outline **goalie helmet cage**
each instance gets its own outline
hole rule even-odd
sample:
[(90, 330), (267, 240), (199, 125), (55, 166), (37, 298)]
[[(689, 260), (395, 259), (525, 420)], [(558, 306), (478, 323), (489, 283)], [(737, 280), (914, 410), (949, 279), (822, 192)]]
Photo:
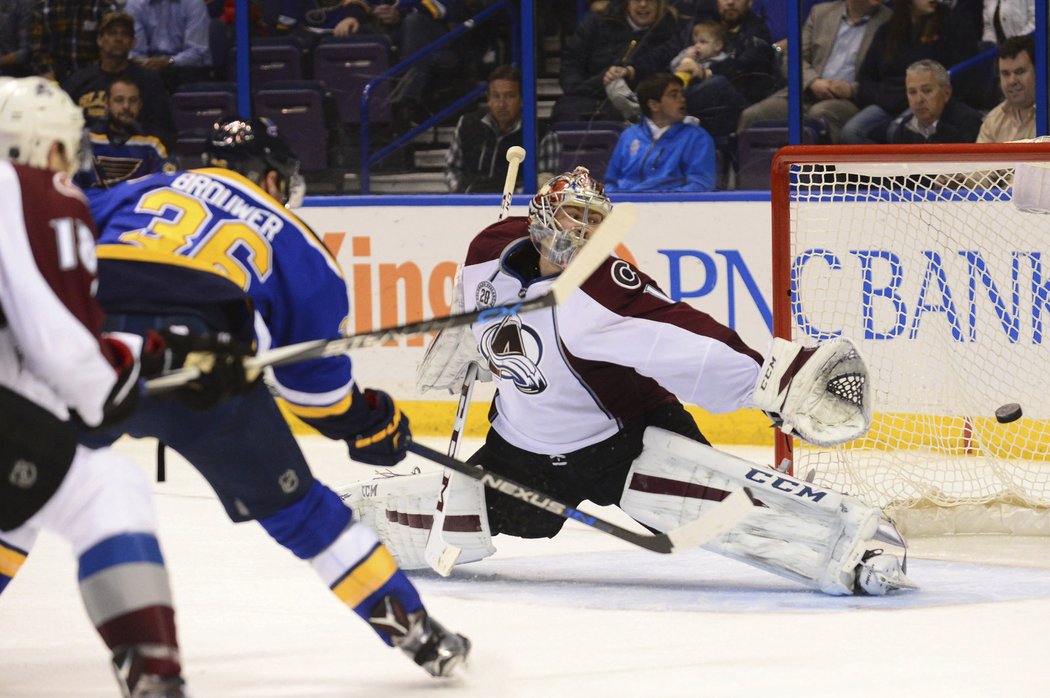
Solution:
[[(867, 436), (834, 448), (815, 447), (777, 432), (777, 462), (790, 461), (794, 475), (859, 497), (884, 509), (911, 535), (990, 533), (1050, 535), (1050, 215), (1020, 211), (1014, 200), (1014, 183), (1020, 171), (1023, 188), (1046, 211), (1050, 203), (1050, 142), (929, 146), (790, 147), (780, 150), (772, 165), (773, 283), (774, 335), (809, 344), (840, 335), (854, 339), (870, 367), (875, 416)], [(1000, 425), (994, 417), (997, 406), (1019, 402), (1025, 414), (1017, 421)]]

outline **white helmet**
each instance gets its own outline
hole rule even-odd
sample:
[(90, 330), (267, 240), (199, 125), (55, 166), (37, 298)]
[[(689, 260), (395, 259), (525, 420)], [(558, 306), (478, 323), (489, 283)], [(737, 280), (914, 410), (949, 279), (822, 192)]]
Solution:
[(36, 76), (0, 81), (0, 159), (40, 168), (48, 169), (48, 153), (52, 143), (57, 141), (62, 145), (72, 173), (79, 164), (82, 153), (84, 119), (82, 111), (58, 85)]
[[(530, 238), (542, 256), (555, 265), (562, 268), (568, 265), (587, 239), (586, 233), (594, 225), (589, 222), (591, 213), (601, 213), (603, 221), (612, 210), (612, 203), (605, 194), (603, 184), (592, 179), (586, 167), (577, 167), (571, 172), (556, 176), (543, 185), (531, 201), (529, 207), (529, 228)], [(556, 216), (563, 210), (572, 224), (567, 228)]]

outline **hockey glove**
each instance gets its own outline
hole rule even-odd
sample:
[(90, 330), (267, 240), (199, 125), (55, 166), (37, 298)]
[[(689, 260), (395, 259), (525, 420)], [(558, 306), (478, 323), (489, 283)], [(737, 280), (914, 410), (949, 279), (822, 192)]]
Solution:
[(835, 445), (863, 436), (871, 425), (872, 412), (870, 380), (866, 364), (853, 343), (845, 338), (837, 338), (809, 348), (794, 342), (775, 337), (756, 384), (753, 396), (754, 406), (765, 411), (785, 433), (794, 434), (812, 444), (823, 446)]
[(117, 379), (103, 405), (101, 422), (97, 425), (85, 425), (89, 427), (106, 427), (122, 421), (132, 414), (137, 407), (140, 397), (139, 380), (141, 369), (140, 361), (136, 357), (136, 353), (139, 349), (138, 343), (142, 340), (135, 335), (103, 335), (101, 339), (104, 354), (117, 373)]
[(350, 457), (356, 461), (376, 466), (392, 466), (404, 459), (410, 438), (409, 421), (386, 392), (369, 389), (365, 389), (361, 394), (368, 409), (361, 424), (357, 426), (356, 435), (346, 439), (348, 444)]
[(150, 377), (183, 367), (196, 367), (203, 374), (172, 394), (193, 409), (208, 409), (235, 395), (246, 393), (259, 377), (259, 370), (249, 371), (244, 368), (244, 359), (253, 354), (252, 347), (247, 343), (234, 339), (229, 333), (221, 332), (213, 334), (191, 332), (184, 326), (171, 326), (156, 333), (151, 331), (147, 336), (142, 359), (144, 376)]

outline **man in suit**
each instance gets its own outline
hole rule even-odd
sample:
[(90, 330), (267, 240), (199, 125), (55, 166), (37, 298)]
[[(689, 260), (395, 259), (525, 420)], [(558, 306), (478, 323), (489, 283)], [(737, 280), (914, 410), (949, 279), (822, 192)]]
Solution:
[(924, 59), (911, 64), (906, 71), (906, 89), (909, 106), (889, 127), (887, 142), (895, 144), (960, 143), (975, 143), (981, 127), (982, 114), (961, 101), (952, 97), (952, 87), (948, 73), (943, 65), (930, 59)]
[[(835, 0), (834, 2), (818, 3), (812, 7), (802, 31), (802, 81), (804, 88), (804, 111), (807, 116), (822, 119), (827, 123), (832, 143), (838, 143), (842, 125), (859, 110), (855, 100), (857, 89), (856, 72), (869, 48), (877, 28), (887, 21), (893, 13), (879, 0)], [(772, 120), (788, 119), (788, 92), (785, 88), (743, 110), (737, 128), (738, 133), (759, 121)]]

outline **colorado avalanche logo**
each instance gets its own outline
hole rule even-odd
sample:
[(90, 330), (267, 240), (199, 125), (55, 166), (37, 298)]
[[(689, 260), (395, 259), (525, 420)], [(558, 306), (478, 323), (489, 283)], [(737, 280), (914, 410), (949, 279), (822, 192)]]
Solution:
[(476, 294), (475, 296), (476, 306), (480, 308), (486, 308), (493, 307), (496, 303), (496, 298), (497, 294), (494, 285), (488, 281), (482, 281), (476, 288)]
[(481, 351), (488, 364), (490, 371), (501, 378), (512, 382), (518, 390), (526, 394), (537, 394), (544, 391), (548, 384), (538, 366), (543, 350), (539, 337), (535, 331), (523, 325), (517, 316), (506, 316), (502, 321), (486, 328), (481, 341)]

